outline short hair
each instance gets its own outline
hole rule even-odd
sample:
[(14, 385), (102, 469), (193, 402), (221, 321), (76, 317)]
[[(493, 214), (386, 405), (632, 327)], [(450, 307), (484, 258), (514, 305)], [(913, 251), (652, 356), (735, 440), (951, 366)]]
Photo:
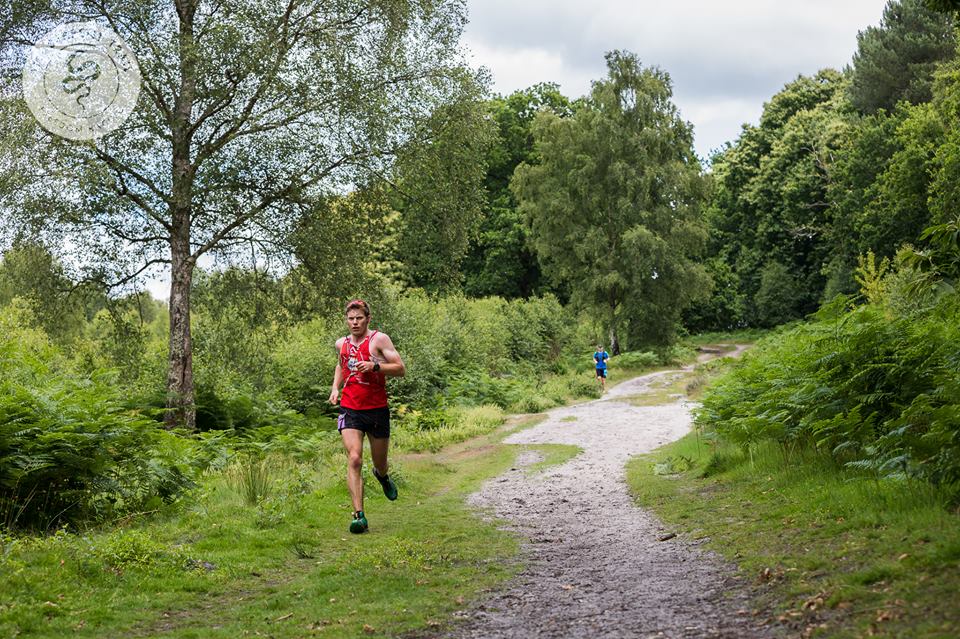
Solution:
[(348, 313), (352, 310), (356, 310), (358, 309), (363, 311), (366, 317), (370, 317), (370, 307), (364, 300), (360, 299), (354, 299), (349, 302), (346, 307), (345, 313)]

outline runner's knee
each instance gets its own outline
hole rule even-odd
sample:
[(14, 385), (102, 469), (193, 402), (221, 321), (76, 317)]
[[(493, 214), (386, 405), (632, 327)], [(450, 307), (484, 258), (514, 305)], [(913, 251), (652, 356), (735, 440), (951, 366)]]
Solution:
[(349, 451), (348, 454), (348, 465), (350, 469), (355, 470), (360, 470), (362, 466), (362, 453), (358, 451)]

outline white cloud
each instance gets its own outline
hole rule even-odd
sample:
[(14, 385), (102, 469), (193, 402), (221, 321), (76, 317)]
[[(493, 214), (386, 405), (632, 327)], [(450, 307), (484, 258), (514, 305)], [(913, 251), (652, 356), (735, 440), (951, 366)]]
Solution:
[(734, 99), (716, 99), (714, 100), (682, 100), (684, 106), (680, 108), (680, 114), (683, 119), (695, 123), (696, 147), (702, 158), (707, 159), (712, 151), (722, 148), (724, 143), (732, 141), (739, 133), (739, 126), (732, 136), (730, 132), (731, 123), (755, 122), (759, 120), (763, 105), (752, 100)]
[[(491, 47), (482, 42), (471, 42), (468, 37), (464, 42), (470, 51), (473, 64), (486, 67), (494, 72), (495, 92), (508, 93), (520, 88), (526, 88), (538, 83), (548, 81), (560, 83), (564, 93), (571, 96), (581, 95), (589, 90), (590, 82), (594, 78), (590, 73), (567, 64), (561, 54), (536, 47), (513, 47), (507, 46)], [(501, 86), (511, 88), (503, 90), (496, 89)]]
[(587, 93), (591, 81), (605, 75), (603, 53), (613, 49), (626, 49), (636, 53), (645, 64), (658, 66), (672, 75), (677, 105), (696, 128), (698, 152), (702, 155), (738, 136), (742, 123), (757, 120), (764, 102), (798, 74), (811, 74), (824, 67), (843, 68), (856, 50), (857, 32), (879, 22), (886, 0), (811, 0), (789, 3), (778, 0), (741, 0), (729, 3), (706, 0), (676, 0), (669, 2), (598, 0), (588, 3), (565, 0), (468, 0), (470, 19), (464, 40), (474, 53), (475, 62), (492, 70), (494, 91), (505, 94), (544, 81), (556, 81), (571, 98)]

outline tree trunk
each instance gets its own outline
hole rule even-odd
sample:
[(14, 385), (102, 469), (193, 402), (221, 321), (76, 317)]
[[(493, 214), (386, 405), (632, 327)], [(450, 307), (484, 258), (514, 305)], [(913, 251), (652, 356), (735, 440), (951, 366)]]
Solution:
[(197, 54), (193, 31), (194, 17), (198, 0), (176, 0), (180, 24), (178, 43), (180, 59), (180, 85), (171, 117), (172, 167), (172, 190), (170, 204), (171, 292), (169, 302), (170, 334), (165, 423), (168, 428), (180, 426), (193, 431), (196, 425), (190, 323), (190, 300), (193, 270), (197, 259), (191, 249), (192, 199), (196, 167), (192, 164), (191, 151), (192, 139), (191, 116), (195, 100), (197, 80)]
[(609, 351), (611, 356), (615, 356), (620, 354), (620, 347), (616, 327), (612, 324), (609, 331), (609, 336), (610, 346)]
[(172, 249), (173, 257), (172, 279), (169, 304), (170, 326), (167, 389), (167, 410), (165, 414), (165, 423), (168, 428), (179, 427), (194, 430), (196, 423), (196, 417), (192, 363), (192, 348), (190, 326), (190, 299), (193, 265), (189, 255), (189, 244), (187, 244), (188, 256), (178, 255), (177, 247)]
[(609, 339), (610, 345), (609, 352), (612, 357), (620, 354), (620, 347), (617, 329), (617, 318), (616, 316), (617, 302), (612, 292), (608, 301), (609, 325)]

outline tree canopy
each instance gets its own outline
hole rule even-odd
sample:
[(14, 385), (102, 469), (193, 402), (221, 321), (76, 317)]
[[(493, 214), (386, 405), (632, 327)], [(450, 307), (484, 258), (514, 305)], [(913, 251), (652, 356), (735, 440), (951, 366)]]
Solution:
[(606, 55), (608, 76), (594, 83), (590, 97), (570, 116), (564, 118), (546, 109), (537, 114), (533, 128), (538, 164), (523, 163), (517, 168), (512, 185), (529, 226), (531, 242), (545, 271), (560, 282), (569, 284), (573, 302), (594, 312), (611, 333), (611, 351), (616, 353), (621, 333), (632, 346), (670, 342), (683, 306), (707, 291), (708, 279), (703, 267), (692, 261), (705, 240), (699, 216), (704, 189), (700, 166), (692, 147), (692, 127), (680, 119), (673, 103), (669, 76), (657, 68), (644, 67), (633, 53), (614, 51)]
[(954, 21), (951, 16), (931, 10), (923, 0), (890, 0), (885, 7), (880, 25), (869, 27), (857, 35), (858, 48), (853, 58), (850, 70), (851, 81), (849, 91), (852, 104), (863, 113), (874, 113), (881, 108), (890, 111), (902, 100), (914, 104), (929, 101), (934, 70), (939, 63), (952, 57), (955, 49)]

